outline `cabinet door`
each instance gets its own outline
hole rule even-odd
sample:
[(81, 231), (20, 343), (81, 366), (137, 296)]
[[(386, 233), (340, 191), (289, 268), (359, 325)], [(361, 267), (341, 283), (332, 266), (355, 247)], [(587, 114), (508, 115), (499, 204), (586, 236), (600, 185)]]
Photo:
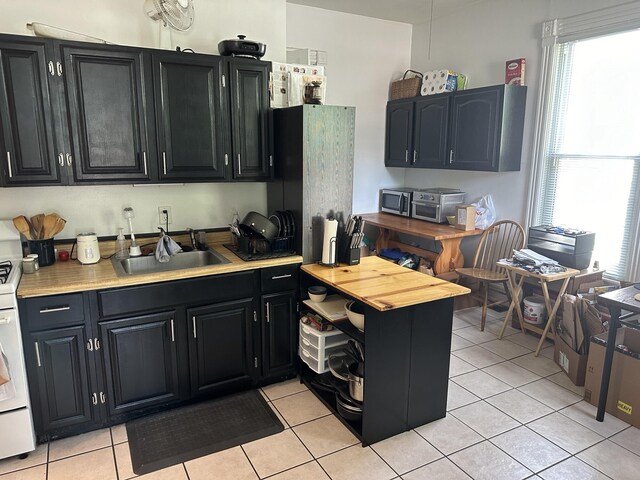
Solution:
[(269, 378), (288, 375), (296, 372), (297, 353), (296, 348), (297, 343), (296, 296), (295, 291), (290, 292), (265, 295), (261, 298), (264, 315), (262, 337), (262, 344), (263, 376)]
[(269, 123), (269, 112), (268, 83), (271, 64), (267, 62), (237, 58), (230, 60), (231, 94), (231, 108), (234, 179), (267, 180), (271, 175), (272, 159)]
[(441, 95), (432, 98), (426, 97), (415, 102), (414, 149), (412, 155), (412, 166), (426, 168), (444, 168), (447, 157), (447, 140), (450, 96)]
[(87, 343), (87, 334), (84, 326), (76, 326), (28, 334), (31, 344), (25, 344), (31, 382), (36, 384), (37, 398), (32, 387), (32, 397), (37, 433), (41, 435), (56, 430), (93, 421), (94, 415), (94, 406), (98, 401), (97, 393), (92, 393), (89, 382)]
[(175, 313), (171, 311), (98, 323), (102, 342), (102, 354), (107, 390), (107, 407), (109, 415), (119, 414), (153, 405), (168, 403), (179, 399), (178, 364), (176, 337)]
[(153, 142), (149, 142), (147, 96), (150, 92), (151, 80), (145, 68), (146, 54), (141, 50), (123, 50), (71, 47), (62, 45), (61, 52), (64, 63), (64, 78), (67, 102), (66, 110), (71, 132), (75, 182), (143, 182), (151, 179), (156, 155), (148, 149)]
[(481, 170), (491, 171), (497, 169), (501, 115), (501, 108), (504, 89), (497, 87), (478, 91), (458, 92), (452, 97), (452, 113), (449, 167), (454, 169)]
[(223, 62), (222, 57), (169, 53), (165, 54), (154, 54), (152, 63), (154, 74), (158, 147), (161, 162), (160, 179), (182, 179), (221, 180), (225, 178), (225, 132), (228, 127), (228, 117), (223, 113), (226, 109), (226, 97), (222, 90), (222, 74)]
[(251, 384), (254, 365), (254, 357), (251, 345), (251, 324), (253, 317), (253, 299), (246, 299), (191, 309), (187, 313), (189, 321), (189, 356), (192, 396), (223, 392), (234, 388), (247, 387)]
[(389, 104), (387, 104), (385, 166), (390, 167), (406, 167), (410, 165), (410, 152), (412, 151), (413, 133), (413, 115), (414, 101), (406, 101)]
[(4, 185), (55, 184), (61, 181), (60, 167), (56, 153), (54, 133), (54, 107), (50, 82), (55, 81), (52, 72), (56, 72), (54, 62), (46, 59), (52, 57), (48, 41), (40, 39), (29, 41), (5, 40), (0, 42), (0, 152), (2, 156), (1, 170)]

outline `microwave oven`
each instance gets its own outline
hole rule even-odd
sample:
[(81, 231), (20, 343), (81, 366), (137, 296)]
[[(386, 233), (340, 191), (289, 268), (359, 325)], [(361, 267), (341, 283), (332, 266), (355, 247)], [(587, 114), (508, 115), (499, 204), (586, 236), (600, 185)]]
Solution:
[(380, 211), (393, 214), (409, 217), (410, 215), (412, 196), (413, 189), (407, 188), (389, 188), (380, 190)]

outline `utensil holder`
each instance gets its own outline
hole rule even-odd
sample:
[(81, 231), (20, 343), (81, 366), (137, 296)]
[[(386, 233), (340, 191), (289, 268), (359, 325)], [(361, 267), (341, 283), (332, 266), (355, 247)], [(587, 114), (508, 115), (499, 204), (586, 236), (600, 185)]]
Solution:
[(33, 254), (38, 254), (38, 262), (40, 267), (48, 266), (55, 263), (55, 256), (54, 241), (53, 237), (48, 239), (40, 240), (28, 240), (29, 251)]

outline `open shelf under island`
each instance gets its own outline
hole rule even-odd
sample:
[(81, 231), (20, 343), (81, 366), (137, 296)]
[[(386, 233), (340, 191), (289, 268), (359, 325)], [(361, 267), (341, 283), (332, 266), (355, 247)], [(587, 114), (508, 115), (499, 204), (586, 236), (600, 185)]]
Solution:
[(331, 394), (315, 386), (313, 381), (314, 373), (303, 365), (302, 379), (316, 396), (354, 433), (359, 437), (363, 445), (368, 445), (443, 417), (446, 413), (447, 394), (453, 311), (453, 297), (470, 293), (468, 288), (405, 268), (376, 257), (363, 257), (359, 265), (330, 268), (316, 264), (302, 265), (301, 292), (306, 292), (308, 285), (323, 284), (331, 291), (362, 302), (365, 309), (365, 329), (362, 333), (342, 321), (335, 326), (364, 344), (365, 358), (363, 416), (361, 423), (344, 420), (336, 413), (335, 402)]

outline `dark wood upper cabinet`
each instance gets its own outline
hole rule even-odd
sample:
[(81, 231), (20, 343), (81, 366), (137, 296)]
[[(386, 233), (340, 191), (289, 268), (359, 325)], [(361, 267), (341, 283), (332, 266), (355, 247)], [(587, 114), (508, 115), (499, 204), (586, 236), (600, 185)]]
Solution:
[(75, 182), (144, 182), (150, 180), (156, 156), (150, 151), (149, 108), (148, 96), (150, 89), (146, 82), (150, 79), (146, 55), (141, 50), (131, 49), (118, 50), (111, 47), (91, 47), (67, 46), (61, 44), (60, 49), (64, 64), (63, 74), (67, 101), (66, 112), (69, 123), (74, 178)]
[(458, 169), (477, 171), (516, 171), (520, 169), (526, 97), (526, 87), (497, 85), (493, 86), (415, 98), (408, 100), (392, 101), (387, 104), (387, 128), (385, 166)]
[(36, 182), (40, 184), (57, 184), (61, 182), (61, 172), (55, 144), (55, 115), (50, 83), (55, 75), (55, 64), (47, 59), (50, 55), (50, 44), (44, 39), (12, 39), (0, 40), (0, 152), (2, 156), (1, 168), (3, 185), (22, 185)]
[(406, 167), (410, 165), (409, 160), (410, 151), (412, 150), (413, 134), (413, 101), (393, 102), (388, 105), (386, 123), (387, 127), (386, 136), (385, 166), (390, 167)]
[(153, 53), (152, 60), (155, 96), (158, 152), (160, 157), (160, 179), (176, 179), (223, 180), (226, 176), (225, 167), (226, 137), (225, 133), (228, 129), (227, 99), (222, 80), (224, 62), (221, 57), (180, 53)]
[(449, 114), (449, 96), (445, 95), (434, 98), (425, 97), (415, 102), (415, 118), (414, 141), (412, 157), (410, 161), (413, 166), (427, 168), (440, 168), (444, 166), (447, 153), (447, 139)]
[(229, 60), (230, 72), (230, 97), (232, 129), (233, 175), (233, 179), (266, 180), (270, 179), (273, 163), (271, 133), (269, 127), (269, 110), (268, 83), (271, 63), (242, 58), (233, 58)]

